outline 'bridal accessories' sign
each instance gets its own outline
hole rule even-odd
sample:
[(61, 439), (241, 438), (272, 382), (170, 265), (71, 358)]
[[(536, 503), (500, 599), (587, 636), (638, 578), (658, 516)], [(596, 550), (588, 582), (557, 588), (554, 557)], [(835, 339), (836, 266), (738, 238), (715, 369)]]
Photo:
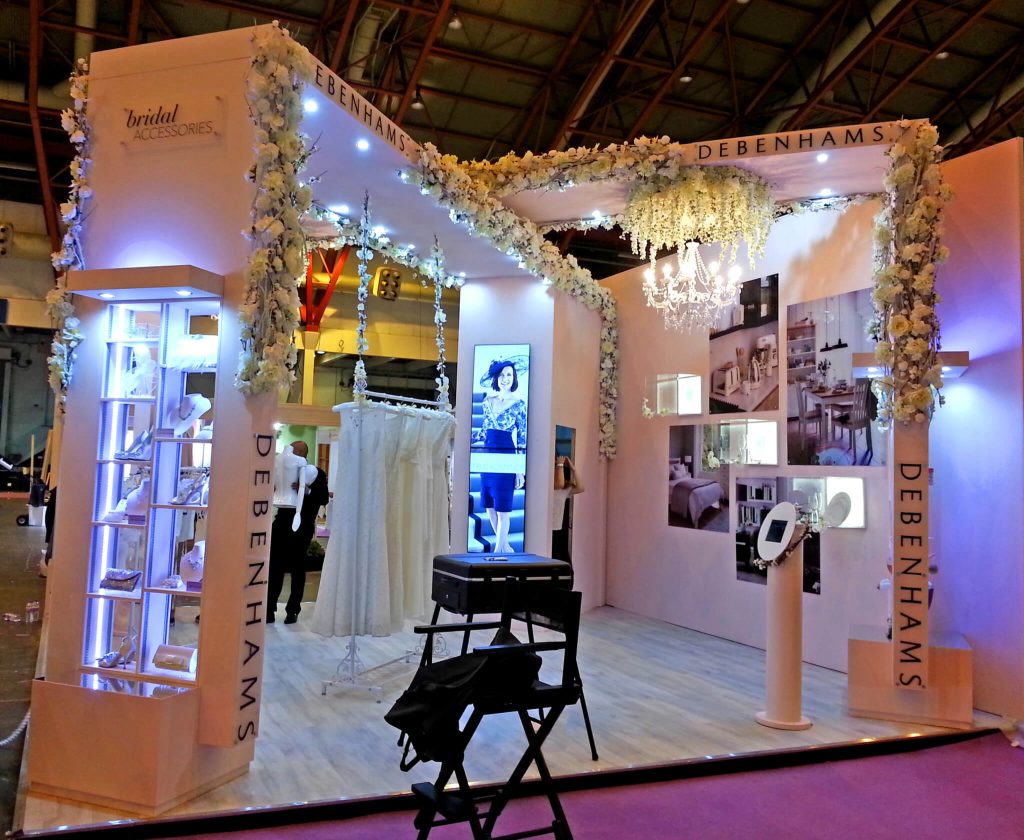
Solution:
[(210, 141), (218, 136), (219, 127), (223, 123), (222, 104), (219, 97), (208, 96), (199, 98), (181, 99), (170, 99), (156, 103), (142, 103), (124, 108), (123, 131), (122, 142), (130, 148), (144, 149), (196, 144)]

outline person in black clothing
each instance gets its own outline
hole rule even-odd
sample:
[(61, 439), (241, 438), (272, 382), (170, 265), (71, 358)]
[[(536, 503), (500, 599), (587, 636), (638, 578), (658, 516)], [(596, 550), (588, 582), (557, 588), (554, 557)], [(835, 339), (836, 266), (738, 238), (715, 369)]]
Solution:
[[(297, 530), (292, 530), (294, 508), (279, 508), (272, 525), (269, 574), (267, 623), (274, 623), (278, 599), (282, 592), (285, 573), (291, 573), (291, 587), (286, 606), (285, 624), (294, 624), (300, 612), (306, 577), (306, 555), (314, 534), (316, 520), (320, 507), (328, 503), (329, 497), (326, 473), (317, 467), (317, 478), (307, 485), (300, 512), (301, 524)], [(296, 441), (291, 446), (294, 453), (302, 457), (307, 457), (308, 447), (303, 441)]]

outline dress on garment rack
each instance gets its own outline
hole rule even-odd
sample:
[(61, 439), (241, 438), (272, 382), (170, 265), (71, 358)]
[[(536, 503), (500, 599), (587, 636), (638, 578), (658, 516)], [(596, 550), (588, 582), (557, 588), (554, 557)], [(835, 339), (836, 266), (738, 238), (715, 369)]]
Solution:
[(404, 618), (425, 616), (430, 608), (431, 558), (448, 550), (448, 478), (445, 464), (456, 421), (448, 412), (366, 402), (340, 405), (339, 463), (331, 521), (331, 538), (327, 547), (312, 629), (321, 635), (388, 635), (401, 629)]

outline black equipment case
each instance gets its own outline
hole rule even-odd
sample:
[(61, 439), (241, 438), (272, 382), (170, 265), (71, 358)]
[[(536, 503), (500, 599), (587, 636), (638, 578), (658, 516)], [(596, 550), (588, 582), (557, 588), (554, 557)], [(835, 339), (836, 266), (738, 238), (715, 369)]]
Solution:
[(433, 563), (432, 598), (440, 606), (451, 612), (467, 615), (501, 612), (505, 603), (505, 579), (514, 578), (529, 587), (553, 587), (572, 589), (573, 569), (567, 562), (527, 553), (499, 554), (466, 553), (435, 556)]

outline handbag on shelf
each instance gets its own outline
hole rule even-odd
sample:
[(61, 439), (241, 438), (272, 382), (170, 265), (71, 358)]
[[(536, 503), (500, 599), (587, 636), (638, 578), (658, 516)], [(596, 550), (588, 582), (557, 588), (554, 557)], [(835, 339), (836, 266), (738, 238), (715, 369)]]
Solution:
[(141, 571), (137, 570), (116, 568), (109, 568), (100, 583), (100, 588), (105, 589), (119, 591), (130, 592), (134, 590), (141, 576)]
[(197, 652), (195, 648), (163, 644), (157, 647), (152, 659), (152, 664), (156, 667), (161, 669), (195, 673), (197, 660)]

